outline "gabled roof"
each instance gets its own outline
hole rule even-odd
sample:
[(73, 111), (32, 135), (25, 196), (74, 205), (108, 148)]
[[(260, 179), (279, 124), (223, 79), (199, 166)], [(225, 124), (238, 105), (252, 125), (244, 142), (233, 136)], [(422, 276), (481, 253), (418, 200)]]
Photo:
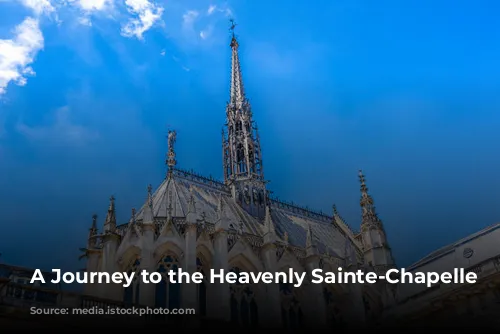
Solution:
[[(164, 180), (153, 194), (153, 213), (156, 219), (166, 219), (170, 214), (173, 218), (186, 216), (188, 211), (188, 203), (191, 193), (194, 197), (197, 214), (203, 215), (206, 222), (215, 223), (217, 219), (217, 206), (222, 195), (226, 206), (226, 216), (233, 223), (242, 223), (243, 233), (263, 236), (264, 223), (253, 217), (241, 208), (231, 196), (230, 192), (223, 183), (188, 172), (177, 169), (173, 171), (172, 177)], [(332, 217), (275, 200), (271, 200), (271, 215), (277, 234), (282, 240), (287, 232), (288, 244), (305, 249), (308, 225), (311, 227), (318, 251), (323, 254), (327, 253), (340, 258), (346, 258), (346, 249), (350, 249), (345, 241), (349, 239), (354, 240), (353, 236), (347, 236), (345, 230), (341, 230)], [(142, 221), (145, 203), (135, 216), (136, 221)], [(357, 242), (354, 246), (359, 249)]]
[(496, 223), (498, 224), (491, 225), (479, 231), (474, 233), (451, 244), (447, 245), (432, 252), (415, 263), (409, 266), (407, 270), (413, 270), (423, 265), (441, 257), (453, 251), (458, 247), (473, 240), (489, 233), (496, 229), (500, 228), (500, 223)]

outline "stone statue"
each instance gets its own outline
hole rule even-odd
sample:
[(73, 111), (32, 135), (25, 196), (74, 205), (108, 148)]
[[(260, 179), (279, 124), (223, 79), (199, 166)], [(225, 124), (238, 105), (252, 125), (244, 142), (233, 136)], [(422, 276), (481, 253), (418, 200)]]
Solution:
[(174, 151), (174, 147), (176, 140), (176, 132), (174, 129), (173, 131), (169, 130), (168, 133), (168, 148), (169, 152), (173, 152)]

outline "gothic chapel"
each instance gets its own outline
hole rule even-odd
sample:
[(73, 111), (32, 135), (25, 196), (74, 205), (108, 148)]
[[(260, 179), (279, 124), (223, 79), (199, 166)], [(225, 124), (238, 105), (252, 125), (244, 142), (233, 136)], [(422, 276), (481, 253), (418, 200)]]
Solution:
[[(146, 200), (139, 211), (133, 210), (129, 222), (118, 226), (115, 214), (115, 202), (112, 196), (102, 231), (98, 232), (97, 219), (94, 215), (84, 255), (87, 259), (86, 271), (124, 272), (148, 270), (163, 273), (179, 268), (192, 273), (198, 271), (206, 273), (212, 269), (238, 272), (283, 271), (309, 272), (316, 268), (336, 272), (340, 266), (345, 271), (362, 269), (381, 272), (395, 266), (382, 223), (376, 213), (363, 176), (360, 170), (362, 223), (359, 234), (350, 229), (334, 207), (332, 216), (323, 214), (269, 197), (264, 176), (260, 143), (257, 127), (253, 121), (251, 107), (244, 91), (238, 51), (238, 42), (233, 32), (230, 45), (232, 58), (230, 97), (226, 111), (226, 124), (222, 136), (224, 183), (176, 168), (175, 147), (176, 131), (169, 131), (167, 161), (168, 171), (164, 180), (155, 191), (149, 185)], [(290, 284), (234, 285), (227, 284), (173, 284), (166, 277), (160, 284), (144, 284), (138, 280), (130, 286), (89, 284), (85, 286), (85, 294), (118, 301), (130, 305), (173, 308), (194, 308), (198, 320), (212, 319), (245, 326), (272, 327), (334, 327), (373, 322), (383, 309), (395, 301), (393, 291), (387, 284), (308, 284), (307, 280), (299, 289)]]

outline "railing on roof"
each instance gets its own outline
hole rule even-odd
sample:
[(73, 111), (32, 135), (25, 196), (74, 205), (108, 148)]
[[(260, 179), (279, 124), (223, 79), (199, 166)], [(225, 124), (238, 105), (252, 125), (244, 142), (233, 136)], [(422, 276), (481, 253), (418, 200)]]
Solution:
[[(278, 207), (287, 209), (294, 213), (297, 213), (307, 217), (315, 218), (321, 221), (327, 222), (331, 222), (334, 218), (326, 214), (321, 211), (313, 210), (306, 206), (301, 206), (297, 204), (292, 201), (287, 201), (278, 199), (277, 197), (274, 197), (270, 200), (275, 203)], [(354, 235), (359, 233), (353, 229), (343, 218), (339, 216), (340, 219), (347, 229)]]
[(291, 211), (291, 212), (300, 214), (306, 217), (314, 218), (321, 221), (327, 222), (331, 222), (333, 218), (326, 214), (321, 211), (313, 210), (306, 206), (301, 206), (290, 201), (286, 201), (278, 199), (277, 196), (269, 199), (280, 208), (283, 208)]
[[(333, 217), (328, 215), (324, 213), (320, 210), (313, 210), (306, 206), (301, 206), (292, 202), (281, 200), (276, 197), (269, 199), (275, 203), (278, 207), (285, 208), (292, 211), (292, 212), (300, 214), (306, 217), (314, 218), (321, 221), (328, 222), (332, 221)], [(198, 173), (193, 170), (186, 170), (178, 168), (173, 169), (174, 175), (176, 175), (185, 178), (191, 181), (197, 182), (206, 185), (213, 186), (220, 190), (228, 192), (227, 186), (222, 182), (214, 178), (210, 174), (209, 178)], [(348, 228), (352, 231), (352, 229), (344, 222)]]
[(208, 177), (199, 174), (192, 170), (187, 170), (176, 168), (173, 171), (174, 175), (187, 179), (187, 180), (196, 182), (201, 184), (210, 186), (222, 191), (229, 191), (224, 183), (212, 177), (211, 175)]
[(338, 217), (342, 223), (353, 235), (353, 236), (359, 233), (360, 232), (356, 230), (352, 228), (353, 227), (349, 225), (343, 217), (338, 214), (337, 215)]

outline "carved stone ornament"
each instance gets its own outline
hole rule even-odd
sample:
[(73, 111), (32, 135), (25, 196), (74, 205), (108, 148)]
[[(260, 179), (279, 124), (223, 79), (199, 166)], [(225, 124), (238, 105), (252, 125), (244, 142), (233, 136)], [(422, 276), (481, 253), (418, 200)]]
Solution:
[(472, 257), (474, 253), (473, 249), (469, 248), (465, 248), (467, 249), (464, 249), (463, 254), (464, 258), (470, 258)]

